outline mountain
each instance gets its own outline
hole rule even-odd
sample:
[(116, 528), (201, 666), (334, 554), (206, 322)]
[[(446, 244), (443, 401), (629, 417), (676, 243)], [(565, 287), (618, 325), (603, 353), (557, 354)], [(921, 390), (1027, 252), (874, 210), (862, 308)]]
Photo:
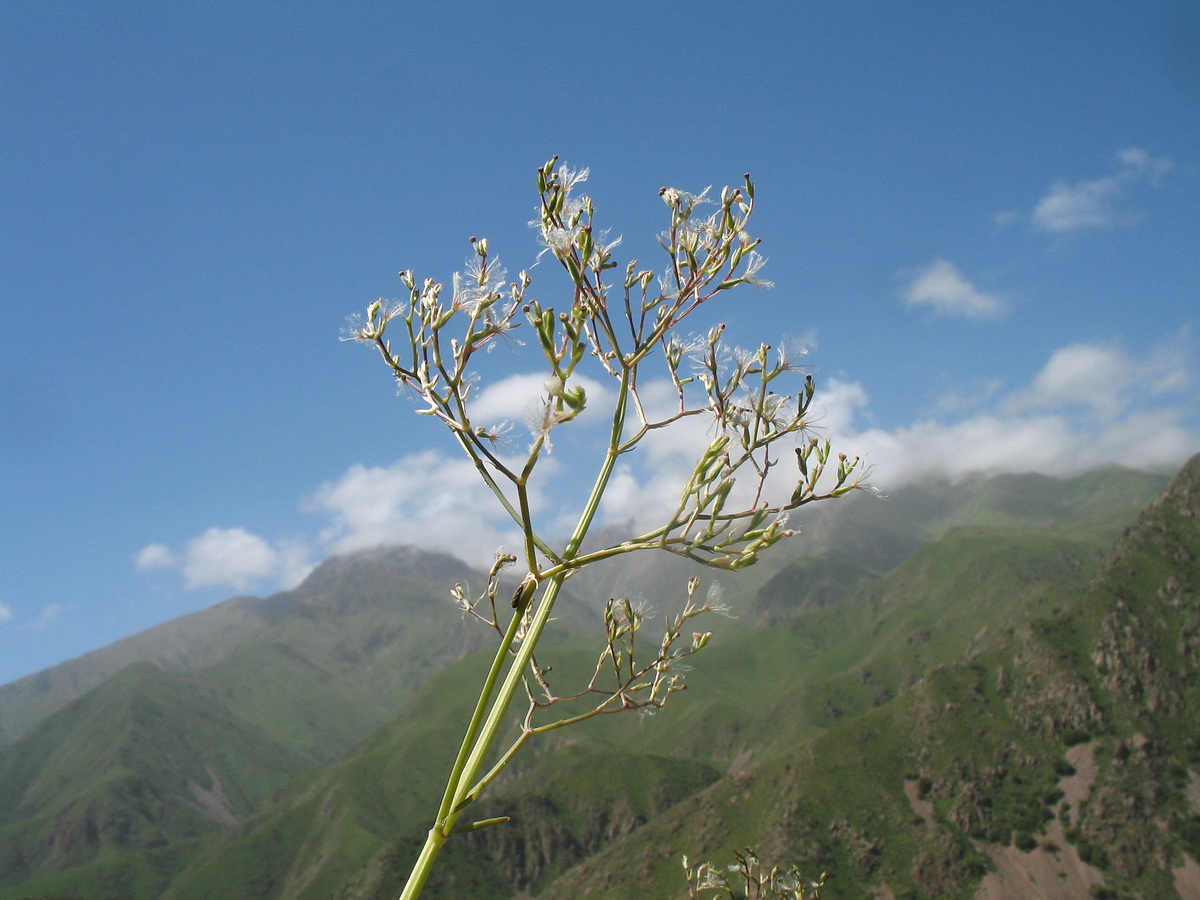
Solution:
[[(927, 528), (943, 536), (923, 546), (890, 573), (832, 605), (811, 604), (798, 596), (774, 624), (736, 628), (699, 658), (686, 694), (650, 723), (622, 716), (571, 731), (563, 740), (519, 759), (506, 782), (496, 784), (478, 815), (514, 815), (514, 822), (451, 844), (426, 892), (428, 897), (510, 897), (515, 892), (563, 891), (558, 896), (575, 897), (595, 880), (571, 881), (573, 869), (592, 874), (615, 854), (639, 866), (597, 879), (632, 885), (627, 896), (670, 896), (680, 887), (678, 861), (681, 852), (702, 852), (737, 833), (721, 820), (742, 807), (735, 788), (719, 807), (704, 807), (703, 827), (681, 840), (689, 823), (670, 816), (673, 809), (692, 809), (700, 799), (774, 766), (810, 743), (885, 710), (899, 709), (940, 668), (989, 651), (1015, 623), (1046, 615), (1083, 590), (1102, 563), (1105, 547), (1133, 515), (1125, 489), (1108, 491), (1108, 509), (1068, 497), (1072, 490), (1095, 490), (1124, 473), (1109, 473), (1067, 489), (1051, 503), (1046, 484), (1033, 485), (1041, 506), (1026, 515), (1012, 505), (1003, 517), (995, 511), (1013, 492), (979, 484), (959, 487), (956, 504), (930, 504)], [(164, 896), (197, 899), (222, 890), (244, 897), (369, 898), (394, 896), (423, 836), (446, 761), (456, 745), (470, 690), (484, 661), (473, 657), (435, 677), (403, 714), (345, 760), (287, 788), (246, 823), (204, 847)], [(586, 641), (568, 640), (546, 649), (557, 672), (584, 667), (594, 651)], [(971, 517), (956, 511), (968, 503), (987, 524), (955, 526)], [(855, 515), (868, 516), (882, 507), (868, 502)], [(1162, 480), (1142, 489), (1144, 506)], [(836, 544), (838, 529), (830, 526), (825, 539)], [(915, 514), (906, 511), (895, 523), (912, 522)]]
[[(359, 597), (359, 607), (374, 604), (384, 609), (396, 599), (389, 594), (396, 584), (416, 580), (420, 591), (410, 599), (414, 604), (435, 605), (444, 611), (447, 587), (457, 581), (480, 576), (449, 556), (419, 555), (405, 548), (369, 551), (324, 562), (296, 589), (267, 598), (237, 597), (198, 612), (162, 624), (65, 663), (0, 687), (0, 747), (10, 743), (40, 720), (90, 690), (133, 662), (150, 662), (167, 671), (190, 671), (218, 663), (256, 634), (260, 645), (282, 642), (277, 636), (280, 628), (287, 630), (289, 620), (326, 618), (340, 613), (339, 598)], [(346, 652), (321, 647), (319, 654)]]
[[(205, 638), (166, 650), (141, 637), (154, 664), (128, 666), (35, 724), (0, 755), (0, 867), (0, 897), (383, 897), (392, 895), (417, 849), (486, 658), (487, 630), (460, 620), (447, 600), (449, 584), (482, 578), (448, 557), (393, 548), (326, 562), (298, 589), (263, 600), (234, 600), (187, 625)], [(707, 624), (719, 635), (689, 674), (689, 690), (653, 721), (618, 716), (530, 749), (490, 792), (481, 814), (515, 814), (514, 822), (453, 843), (427, 896), (511, 897), (517, 890), (561, 897), (633, 876), (649, 897), (679, 894), (679, 854), (727, 856), (740, 840), (803, 862), (837, 855), (803, 856), (807, 846), (767, 831), (737, 787), (776, 772), (764, 797), (781, 798), (779, 767), (799, 753), (814, 760), (832, 735), (858, 735), (831, 752), (835, 773), (875, 744), (859, 740), (861, 723), (918, 734), (901, 713), (961, 665), (981, 666), (1039, 620), (1059, 621), (1083, 593), (1116, 536), (1161, 489), (1165, 479), (1114, 468), (1067, 480), (1022, 476), (913, 487), (884, 500), (863, 496), (803, 519), (795, 555), (722, 582), (739, 619)], [(666, 612), (686, 573), (644, 553), (570, 587), (592, 602), (568, 599), (546, 656), (560, 676), (587, 670), (596, 657), (588, 607), (633, 588)], [(946, 777), (904, 757), (899, 787), (941, 783)], [(881, 859), (901, 858), (908, 839), (883, 828)], [(620, 848), (641, 862), (634, 876), (611, 861)], [(214, 624), (235, 608), (245, 631)], [(703, 808), (703, 828), (675, 816)], [(896, 828), (911, 828), (917, 814), (907, 805)], [(833, 868), (846, 884), (875, 884)], [(814, 566), (824, 567), (819, 585), (803, 578)], [(877, 746), (902, 746), (902, 737), (887, 736)]]
[(801, 516), (797, 524), (807, 551), (759, 588), (749, 613), (759, 622), (776, 620), (800, 609), (824, 606), (839, 601), (849, 592), (887, 573), (921, 547), (956, 527), (971, 525), (1013, 529), (1019, 528), (1112, 541), (1121, 529), (1165, 484), (1159, 476), (1109, 467), (1064, 480), (1032, 473), (1003, 475), (961, 483), (929, 481), (900, 488), (883, 499), (869, 494), (853, 495), (845, 501), (811, 510), (815, 515)]
[(312, 762), (268, 737), (262, 730), (228, 713), (213, 701), (211, 690), (190, 676), (166, 672), (149, 663), (135, 663), (45, 721), (0, 756), (0, 852), (6, 879), (44, 869), (68, 868), (88, 862), (99, 853), (133, 847), (157, 847), (235, 823), (266, 798), (292, 772)]
[(1081, 592), (1060, 594), (1044, 616), (1023, 621), (1018, 617), (956, 663), (932, 669), (912, 690), (718, 783), (612, 844), (538, 894), (540, 900), (586, 896), (609, 899), (677, 895), (679, 854), (726, 858), (732, 849), (752, 841), (765, 858), (800, 862), (811, 875), (829, 872), (826, 896), (1034, 898), (1200, 897), (1200, 633), (1200, 461), (1192, 459), (1159, 499), (1114, 543), (1099, 572)]
[[(392, 716), (428, 676), (489, 642), (486, 630), (461, 620), (448, 598), (453, 582), (478, 583), (482, 577), (451, 557), (394, 548), (366, 552), (322, 563), (299, 588), (262, 600), (233, 600), (178, 627), (161, 627), (41, 679), (61, 697), (70, 677), (86, 672), (90, 677), (141, 649), (151, 661), (133, 662), (41, 720), (0, 753), (0, 885), (21, 884), (61, 869), (89, 873), (82, 883), (109, 884), (116, 895), (155, 896), (181, 844), (243, 821), (293, 774), (336, 759)], [(152, 856), (133, 890), (118, 855), (143, 851)], [(11, 720), (30, 715), (30, 692), (19, 692), (13, 702), (20, 710)], [(230, 631), (233, 620), (246, 626), (236, 638)], [(92, 867), (112, 868), (102, 879)], [(189, 634), (198, 638), (192, 645), (178, 637)]]
[(167, 622), (121, 640), (111, 645), (0, 687), (0, 747), (10, 744), (41, 720), (96, 687), (128, 665), (138, 662), (152, 662), (167, 671), (184, 671), (210, 664), (218, 660), (245, 635), (263, 625), (262, 601), (255, 598), (235, 597), (210, 608)]

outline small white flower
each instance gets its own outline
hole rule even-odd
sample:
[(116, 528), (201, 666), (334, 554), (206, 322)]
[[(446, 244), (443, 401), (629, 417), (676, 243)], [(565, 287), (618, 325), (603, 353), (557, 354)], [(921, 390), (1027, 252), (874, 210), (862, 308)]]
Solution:
[(733, 614), (729, 605), (724, 601), (724, 590), (722, 585), (718, 582), (714, 581), (709, 584), (705, 605), (705, 609), (709, 612), (724, 616), (731, 619), (736, 618)]
[(765, 289), (774, 287), (773, 282), (758, 278), (757, 274), (767, 262), (767, 258), (764, 257), (756, 251), (751, 251), (747, 256), (748, 261), (745, 273), (741, 276), (743, 281), (754, 286)]
[(469, 257), (465, 265), (465, 272), (455, 272), (452, 281), (452, 309), (466, 311), (473, 315), (481, 303), (495, 301), (505, 285), (506, 273), (500, 264), (499, 257), (490, 258), (484, 270), (483, 261), (477, 256)]
[(653, 607), (643, 595), (638, 595), (630, 604), (633, 614), (640, 619), (645, 619), (653, 616), (655, 611)]
[(577, 170), (564, 163), (559, 165), (555, 171), (559, 184), (564, 192), (569, 196), (573, 188), (578, 184), (587, 180), (591, 171), (587, 167)]
[[(580, 229), (577, 225), (573, 228), (558, 227), (547, 229), (543, 232), (542, 241), (547, 248), (557, 253), (566, 253), (572, 247)], [(541, 222), (532, 224), (541, 225)]]

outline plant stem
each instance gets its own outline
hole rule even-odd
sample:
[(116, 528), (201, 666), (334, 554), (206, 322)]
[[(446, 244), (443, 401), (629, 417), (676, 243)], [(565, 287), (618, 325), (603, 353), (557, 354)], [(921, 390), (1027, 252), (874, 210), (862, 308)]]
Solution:
[(401, 895), (399, 900), (417, 900), (432, 869), (433, 863), (441, 848), (447, 840), (446, 836), (441, 834), (440, 829), (435, 825), (429, 832), (425, 843)]
[[(564, 568), (549, 579), (517, 652), (509, 663), (503, 684), (496, 691), (495, 683), (512, 647), (524, 613), (523, 607), (515, 612), (491, 666), (448, 781), (436, 822), (432, 827), (399, 900), (417, 900), (438, 855), (448, 839), (458, 818), (490, 780), (474, 783), (494, 743), (541, 635), (548, 621), (561, 586), (572, 570)], [(624, 428), (631, 373), (626, 368), (622, 373), (614, 411), (608, 451), (584, 508), (562, 555), (563, 562), (569, 562), (577, 555), (594, 519), (620, 453), (620, 439)], [(490, 702), (490, 707), (485, 720), (482, 714)]]
[[(484, 715), (493, 695), (495, 686), (519, 628), (523, 613), (523, 609), (514, 614), (493, 660), (453, 767), (437, 816), (437, 824), (442, 826), (455, 806), (455, 791), (462, 778), (463, 771), (484, 719)], [(447, 827), (445, 833), (450, 834)]]

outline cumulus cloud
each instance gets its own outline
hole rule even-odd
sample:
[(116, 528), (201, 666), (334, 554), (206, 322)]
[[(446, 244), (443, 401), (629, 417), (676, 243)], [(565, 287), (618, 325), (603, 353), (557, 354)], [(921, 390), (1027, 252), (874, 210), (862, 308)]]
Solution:
[(162, 544), (152, 543), (143, 548), (136, 556), (136, 567), (140, 570), (146, 570), (174, 568), (179, 562), (170, 548)]
[[(447, 550), (474, 563), (487, 562), (501, 544), (510, 549), (520, 547), (520, 536), (469, 460), (429, 450), (403, 457), (387, 467), (353, 466), (336, 481), (321, 486), (305, 505), (308, 510), (331, 516), (331, 526), (321, 535), (321, 543), (337, 554), (385, 544), (409, 544), (426, 548)], [(534, 485), (530, 492), (531, 508), (535, 513), (545, 509), (545, 501)], [(554, 468), (552, 460), (543, 458), (538, 468), (547, 476)]]
[(1006, 304), (996, 296), (982, 292), (964, 278), (958, 268), (948, 261), (939, 259), (918, 274), (904, 290), (904, 299), (910, 307), (924, 306), (932, 309), (936, 315), (964, 317), (974, 319), (993, 319), (1001, 317), (1007, 310)]
[(1056, 182), (1034, 208), (1031, 222), (1040, 230), (1057, 233), (1092, 227), (1109, 227), (1125, 220), (1116, 207), (1116, 201), (1133, 186), (1139, 184), (1157, 184), (1160, 177), (1174, 167), (1172, 161), (1165, 158), (1155, 158), (1142, 148), (1129, 148), (1116, 154), (1119, 166), (1116, 172), (1094, 179), (1070, 183), (1063, 181)]
[(1143, 359), (1135, 359), (1118, 346), (1094, 343), (1069, 345), (1055, 351), (1027, 388), (1016, 392), (1008, 399), (1006, 405), (1010, 409), (1082, 406), (1106, 418), (1125, 414), (1131, 406), (1186, 391), (1191, 383), (1183, 340), (1164, 341)]
[[(1006, 385), (996, 377), (930, 405), (934, 411), (919, 421), (887, 429), (872, 424), (869, 392), (862, 383), (842, 378), (822, 378), (812, 423), (815, 433), (832, 441), (835, 450), (862, 457), (873, 471), (872, 483), (886, 491), (927, 476), (957, 479), (976, 474), (1031, 471), (1064, 476), (1109, 463), (1164, 470), (1175, 468), (1200, 448), (1197, 396), (1188, 334), (1184, 333), (1139, 357), (1114, 343), (1079, 343), (1058, 348), (1023, 385)], [(326, 526), (310, 542), (272, 543), (241, 528), (212, 528), (179, 550), (151, 543), (137, 555), (139, 569), (178, 568), (190, 588), (224, 585), (239, 589), (269, 582), (292, 587), (311, 569), (310, 558), (385, 545), (405, 544), (450, 553), (473, 565), (487, 565), (498, 548), (519, 549), (520, 535), (468, 459), (427, 449), (383, 466), (354, 465), (303, 501), (302, 508), (325, 519)], [(601, 523), (633, 522), (633, 527), (656, 525), (674, 507), (697, 459), (717, 435), (707, 416), (692, 416), (669, 428), (649, 431), (635, 451), (620, 461), (601, 507)], [(569, 481), (568, 458), (542, 458), (529, 498), (540, 532), (553, 539), (568, 532), (593, 472), (578, 483)], [(674, 386), (664, 379), (639, 385), (639, 396), (649, 417), (669, 416), (678, 402)], [(518, 409), (522, 397), (538, 397), (541, 385), (509, 379), (490, 397), (480, 396), (497, 414)], [(794, 488), (795, 468), (785, 450), (767, 485), (767, 496), (779, 499)], [(727, 506), (750, 501), (751, 479), (745, 479)], [(574, 461), (574, 445), (563, 455)]]
[(188, 543), (183, 572), (188, 587), (194, 588), (217, 585), (228, 585), (243, 591), (252, 583), (270, 576), (275, 571), (276, 555), (264, 539), (241, 528), (222, 529), (213, 527)]
[(188, 589), (225, 586), (241, 592), (260, 585), (291, 587), (300, 582), (312, 570), (311, 551), (305, 544), (282, 542), (272, 545), (259, 536), (238, 527), (224, 528), (213, 527), (188, 542), (179, 553), (165, 545), (154, 543), (147, 545), (136, 556), (136, 567), (142, 571), (172, 569), (180, 571)]
[(961, 478), (972, 474), (1033, 471), (1056, 475), (1073, 474), (1111, 462), (1139, 468), (1172, 469), (1200, 449), (1195, 410), (1199, 408), (1184, 340), (1170, 340), (1139, 359), (1118, 347), (1101, 344), (1077, 344), (1057, 349), (1027, 385), (1015, 388), (972, 410), (961, 410), (954, 420), (931, 417), (893, 430), (854, 427), (868, 407), (867, 392), (834, 385), (835, 417), (831, 417), (830, 435), (845, 449), (865, 456), (874, 468), (874, 481), (886, 489), (929, 476)]
[[(545, 374), (529, 373), (512, 375), (489, 385), (473, 398), (472, 419), (480, 424), (490, 424), (511, 421), (527, 422), (539, 419), (541, 407), (547, 397), (549, 388)], [(566, 388), (582, 387), (586, 391), (587, 405), (576, 421), (584, 422), (592, 409), (605, 406), (611, 393), (607, 385), (587, 376), (576, 374), (570, 380)]]
[[(928, 476), (958, 479), (978, 474), (1032, 471), (1066, 476), (1109, 463), (1164, 470), (1175, 468), (1200, 447), (1195, 410), (1200, 407), (1195, 392), (1186, 333), (1138, 357), (1111, 343), (1081, 343), (1058, 348), (1025, 384), (1007, 386), (994, 377), (969, 394), (959, 392), (932, 407), (938, 411), (916, 422), (888, 429), (870, 426), (870, 393), (859, 381), (835, 378), (822, 379), (813, 418), (814, 433), (831, 439), (835, 449), (863, 457), (873, 471), (872, 482), (886, 491)], [(621, 461), (600, 509), (604, 522), (631, 522), (635, 528), (656, 524), (675, 504), (697, 458), (716, 436), (710, 421), (700, 415), (647, 435), (635, 452)], [(669, 412), (676, 400), (673, 387), (666, 381), (643, 384), (640, 394), (650, 414)], [(766, 492), (777, 499), (794, 487), (795, 468), (783, 463), (773, 470)], [(493, 536), (482, 517), (474, 513), (475, 529), (489, 535), (481, 546), (490, 546)], [(464, 470), (458, 491), (468, 491), (474, 474)], [(424, 482), (436, 483), (427, 472), (434, 459), (418, 470)], [(442, 474), (448, 484), (458, 480)]]
[(1054, 407), (1075, 404), (1087, 406), (1099, 413), (1110, 416), (1119, 411), (1125, 392), (1116, 388), (1127, 384), (1134, 364), (1119, 348), (1092, 344), (1078, 344), (1058, 349), (1034, 379), (1029, 389), (1013, 398), (1017, 406), (1024, 404), (1045, 407)]
[(1039, 201), (1033, 212), (1033, 222), (1039, 229), (1051, 232), (1062, 232), (1087, 227), (1101, 227), (1113, 224), (1115, 215), (1109, 201), (1119, 190), (1120, 182), (1114, 175), (1103, 178), (1071, 184), (1056, 182), (1051, 188), (1049, 193)]

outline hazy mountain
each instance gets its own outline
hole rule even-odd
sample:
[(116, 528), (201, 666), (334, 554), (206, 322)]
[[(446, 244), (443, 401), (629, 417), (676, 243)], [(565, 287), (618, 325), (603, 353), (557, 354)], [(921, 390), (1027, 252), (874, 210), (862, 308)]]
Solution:
[(220, 659), (231, 646), (264, 622), (262, 614), (263, 601), (254, 598), (236, 597), (207, 609), (162, 624), (75, 659), (7, 684), (0, 686), (0, 747), (9, 744), (30, 729), (34, 724), (95, 687), (125, 667), (136, 662), (153, 662), (164, 670), (181, 671), (206, 665)]
[(800, 862), (813, 877), (825, 870), (831, 876), (826, 896), (1041, 898), (1200, 897), (1200, 773), (1200, 456), (1189, 463), (1160, 498), (1114, 545), (1099, 573), (1082, 592), (1056, 594), (1045, 618), (1013, 618), (991, 641), (969, 649), (961, 662), (932, 670), (911, 691), (714, 785), (656, 818), (555, 881), (538, 898), (673, 896), (679, 853), (727, 859), (730, 849), (751, 841), (769, 858)]
[[(430, 675), (490, 641), (487, 630), (462, 621), (449, 600), (448, 587), (456, 581), (479, 583), (480, 576), (450, 557), (395, 548), (328, 560), (296, 589), (262, 600), (238, 599), (192, 617), (181, 627), (164, 626), (42, 676), (42, 683), (62, 697), (76, 678), (93, 678), (116, 662), (143, 653), (152, 661), (133, 662), (37, 723), (0, 754), (0, 887), (39, 872), (99, 864), (112, 867), (111, 889), (116, 895), (156, 896), (157, 887), (135, 891), (124, 884), (126, 865), (112, 862), (120, 853), (143, 850), (172, 857), (160, 848), (241, 822), (292, 774), (335, 759), (392, 716)], [(48, 703), (46, 696), (19, 690), (5, 698), (20, 711), (12, 719), (31, 716), (34, 702)], [(159, 862), (153, 863), (145, 877), (155, 886)]]
[[(1068, 481), (1023, 475), (909, 489), (885, 500), (862, 496), (805, 521), (796, 556), (725, 585), (741, 619), (709, 625), (719, 636), (689, 675), (690, 689), (651, 722), (622, 716), (569, 733), (566, 744), (535, 748), (490, 792), (485, 812), (516, 813), (514, 823), (453, 843), (428, 896), (510, 897), (517, 889), (573, 898), (584, 884), (611, 897), (629, 877), (651, 898), (680, 892), (679, 854), (725, 856), (741, 842), (830, 867), (854, 897), (876, 881), (904, 890), (903, 877), (875, 875), (916, 857), (927, 834), (905, 790), (921, 784), (936, 806), (929, 833), (969, 848), (959, 878), (993, 864), (965, 838), (942, 827), (938, 802), (966, 780), (936, 768), (935, 739), (912, 749), (923, 725), (904, 718), (930, 706), (925, 694), (1013, 651), (1021, 635), (1049, 633), (1021, 623), (1068, 621), (1116, 534), (1162, 489), (1163, 479), (1113, 468)], [(186, 625), (201, 637), (159, 646), (145, 633), (139, 646), (156, 664), (130, 666), (35, 725), (0, 760), (0, 897), (385, 897), (393, 894), (421, 840), (487, 654), (467, 655), (490, 642), (486, 629), (461, 621), (448, 602), (448, 585), (481, 577), (449, 558), (398, 549), (327, 561), (298, 589), (263, 600), (231, 600)], [(596, 598), (637, 590), (665, 611), (684, 574), (646, 554), (573, 589)], [(594, 661), (584, 602), (570, 601), (546, 657), (564, 677)], [(768, 820), (792, 790), (816, 790), (814, 779), (830, 789), (819, 801), (846, 819), (822, 819), (803, 792), (792, 798), (822, 841), (808, 843)], [(871, 827), (855, 818), (861, 781), (882, 796), (900, 790), (899, 817)], [(841, 837), (853, 833), (860, 853), (880, 859), (865, 875), (842, 861)], [(25, 691), (0, 695), (18, 710), (8, 721), (37, 718)], [(901, 777), (866, 776), (878, 746)], [(45, 680), (66, 693), (67, 675), (50, 670)], [(1009, 691), (1018, 670), (1011, 661), (1004, 666)], [(1031, 759), (1049, 738), (1030, 737)], [(228, 623), (234, 610), (244, 624), (240, 635)]]
[[(57, 666), (0, 687), (0, 746), (13, 741), (40, 721), (134, 662), (151, 662), (167, 672), (208, 670), (218, 681), (227, 672), (234, 704), (261, 705), (253, 696), (265, 690), (260, 678), (242, 677), (251, 670), (270, 677), (291, 678), (298, 666), (327, 674), (330, 681), (347, 682), (356, 699), (376, 708), (370, 716), (379, 725), (429, 673), (449, 659), (459, 659), (471, 648), (458, 638), (460, 622), (448, 595), (453, 583), (480, 584), (484, 576), (450, 556), (393, 546), (325, 560), (297, 588), (265, 598), (238, 597), (147, 630)], [(468, 640), (478, 639), (480, 629), (461, 627)], [(430, 627), (437, 633), (430, 645)]]

